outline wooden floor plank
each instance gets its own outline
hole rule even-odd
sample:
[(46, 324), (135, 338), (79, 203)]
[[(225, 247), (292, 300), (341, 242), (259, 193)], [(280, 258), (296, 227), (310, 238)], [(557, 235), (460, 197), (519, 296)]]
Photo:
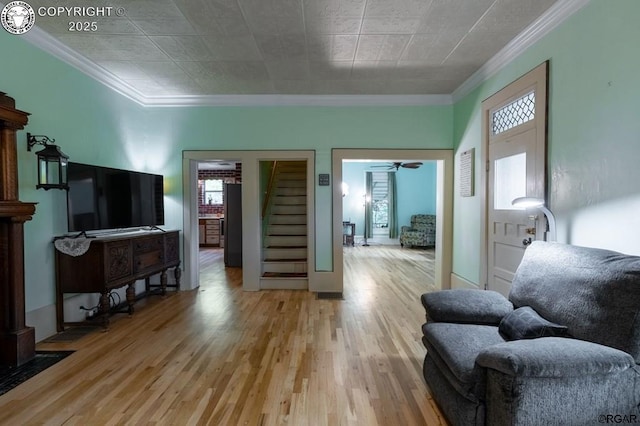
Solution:
[(275, 290), (256, 292), (242, 292), (242, 270), (223, 266), (221, 249), (201, 250), (201, 288), (140, 301), (133, 316), (115, 315), (109, 331), (90, 334), (75, 342), (39, 343), (38, 350), (73, 350), (77, 352), (0, 397), (0, 424), (102, 425), (110, 424), (315, 425), (446, 425), (422, 378), (422, 362), (425, 351), (420, 341), (424, 312), (419, 300), (420, 294), (434, 289), (434, 251), (374, 245), (344, 248), (344, 300), (320, 299), (310, 292)]

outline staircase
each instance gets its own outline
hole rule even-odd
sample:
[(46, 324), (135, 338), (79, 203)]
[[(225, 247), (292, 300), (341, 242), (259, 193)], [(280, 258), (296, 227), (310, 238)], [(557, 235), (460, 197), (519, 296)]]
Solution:
[(274, 167), (266, 212), (263, 222), (266, 227), (263, 237), (262, 259), (262, 270), (260, 285), (262, 289), (308, 289), (307, 262), (307, 220), (306, 161), (277, 161)]

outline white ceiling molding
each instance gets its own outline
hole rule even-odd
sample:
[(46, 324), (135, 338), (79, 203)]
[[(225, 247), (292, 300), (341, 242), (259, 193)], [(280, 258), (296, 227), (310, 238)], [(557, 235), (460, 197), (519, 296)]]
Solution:
[(105, 70), (101, 67), (68, 47), (47, 33), (36, 26), (34, 26), (30, 31), (22, 35), (27, 41), (48, 53), (80, 71), (118, 93), (136, 102), (141, 105), (144, 105), (144, 96), (111, 73)]
[(448, 105), (452, 104), (451, 95), (209, 95), (207, 96), (173, 96), (145, 98), (144, 105), (149, 106), (177, 107), (196, 106), (254, 106), (258, 107), (279, 106), (391, 106), (415, 106)]
[(551, 7), (542, 15), (517, 36), (473, 74), (452, 93), (452, 98), (453, 102), (457, 102), (473, 91), (476, 87), (494, 75), (521, 54), (538, 41), (557, 27), (576, 12), (589, 3), (590, 0), (560, 0)]
[(122, 80), (100, 66), (66, 46), (44, 31), (36, 27), (22, 36), (29, 42), (131, 100), (143, 106), (159, 107), (218, 106), (415, 106), (448, 105), (458, 101), (468, 94), (480, 84), (492, 76), (574, 13), (590, 2), (588, 0), (560, 0), (548, 10), (488, 61), (450, 95), (228, 95), (184, 96), (165, 96), (151, 97), (145, 96)]

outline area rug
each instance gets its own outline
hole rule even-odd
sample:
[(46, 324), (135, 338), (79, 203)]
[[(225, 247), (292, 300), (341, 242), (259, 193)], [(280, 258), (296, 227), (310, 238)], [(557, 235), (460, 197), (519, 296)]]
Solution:
[(70, 355), (74, 351), (37, 351), (35, 358), (17, 367), (0, 366), (0, 395), (3, 395), (15, 387), (63, 359)]

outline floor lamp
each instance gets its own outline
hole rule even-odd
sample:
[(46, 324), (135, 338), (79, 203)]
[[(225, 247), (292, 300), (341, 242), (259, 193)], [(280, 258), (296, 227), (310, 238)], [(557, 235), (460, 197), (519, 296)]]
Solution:
[(547, 219), (548, 228), (547, 237), (547, 241), (556, 241), (556, 223), (555, 218), (553, 214), (549, 209), (545, 207), (545, 200), (540, 198), (530, 197), (518, 197), (511, 202), (514, 207), (522, 207), (526, 209), (530, 209), (535, 208), (539, 209), (545, 215)]
[(369, 222), (367, 212), (368, 209), (370, 209), (370, 205), (371, 201), (369, 196), (365, 195), (365, 207), (364, 228), (364, 243), (361, 245), (367, 247), (369, 246), (367, 238), (368, 238), (367, 235), (369, 231)]

